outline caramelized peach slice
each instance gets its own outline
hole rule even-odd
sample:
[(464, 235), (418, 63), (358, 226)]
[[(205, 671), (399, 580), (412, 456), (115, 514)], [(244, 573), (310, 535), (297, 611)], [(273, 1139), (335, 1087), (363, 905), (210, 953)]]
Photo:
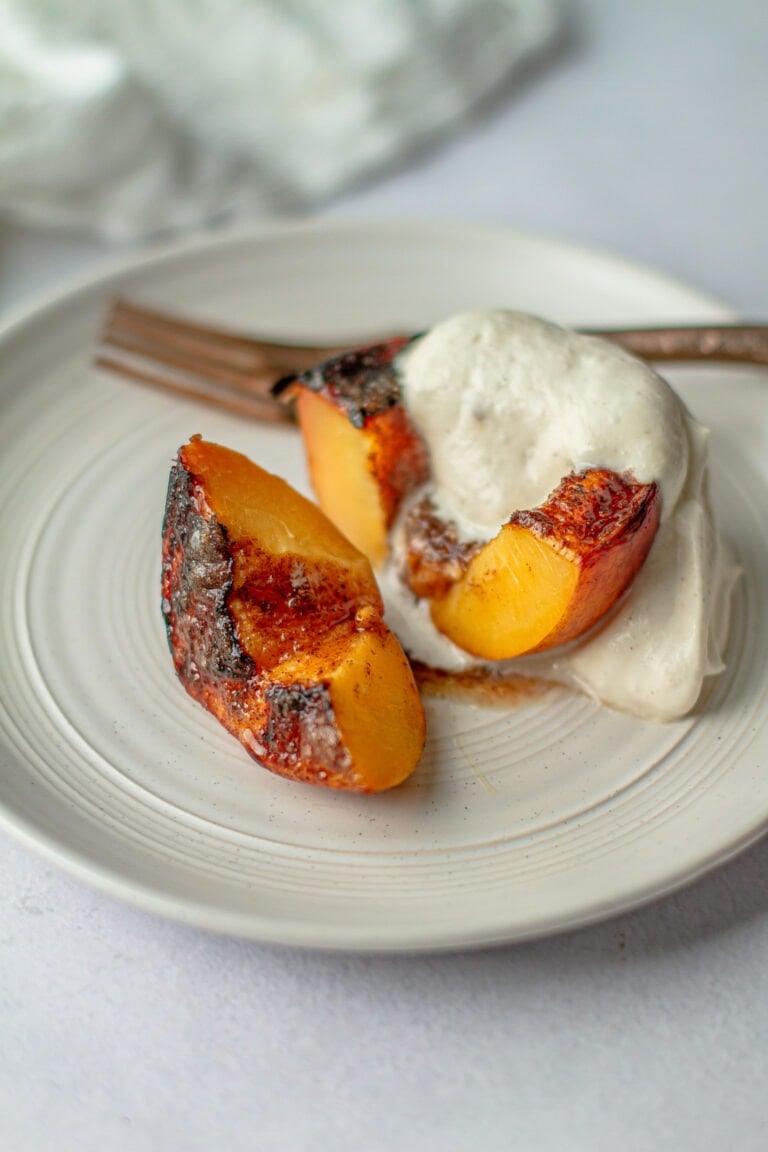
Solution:
[(400, 402), (400, 389), (393, 363), (394, 356), (408, 342), (401, 338), (335, 358), (292, 383), (311, 481), (320, 506), (345, 535), (378, 567), (387, 556), (389, 531), (404, 497), (427, 479), (429, 472), (427, 449)]
[(440, 547), (427, 550), (429, 563), (417, 565), (416, 591), (433, 593), (429, 606), (434, 625), (462, 649), (482, 659), (501, 660), (558, 646), (579, 637), (605, 615), (627, 589), (643, 563), (654, 538), (660, 516), (660, 500), (656, 484), (639, 484), (629, 477), (602, 468), (568, 476), (542, 506), (534, 510), (517, 512), (489, 543), (468, 547), (463, 555), (453, 551), (450, 563), (462, 567), (461, 575), (440, 586)]
[[(403, 577), (417, 597), (428, 599), (434, 625), (464, 650), (482, 659), (500, 660), (564, 644), (583, 634), (605, 615), (630, 585), (646, 556), (656, 532), (660, 512), (657, 486), (637, 484), (630, 475), (619, 476), (607, 469), (592, 469), (567, 477), (539, 509), (517, 512), (490, 543), (467, 543), (422, 500), (408, 515)], [(334, 358), (291, 382), (288, 389), (295, 397), (312, 482), (320, 506), (377, 567), (388, 557), (392, 527), (405, 498), (430, 478), (429, 452), (404, 408), (394, 359), (408, 341), (395, 340)]]
[(411, 774), (420, 757), (425, 737), (424, 714), (411, 669), (399, 644), (383, 623), (381, 600), (369, 562), (317, 508), (279, 479), (227, 448), (195, 439), (181, 449), (171, 473), (163, 532), (163, 610), (175, 668), (187, 691), (213, 713), (262, 765), (283, 776), (342, 789), (371, 792), (394, 786)]
[(363, 767), (367, 791), (380, 791), (401, 782), (410, 773), (421, 753), (424, 740), (424, 722), (419, 698), (411, 690), (413, 679), (409, 664), (397, 639), (383, 624), (380, 617), (369, 609), (358, 613), (357, 629), (351, 636), (344, 634), (311, 655), (299, 655), (275, 668), (273, 679), (280, 683), (322, 682), (326, 685), (330, 708), (352, 763)]
[(323, 395), (302, 390), (297, 399), (297, 412), (303, 437), (311, 482), (321, 508), (377, 568), (385, 559), (388, 549), (388, 533), (404, 496), (427, 478), (426, 453), (403, 408), (395, 406), (369, 417), (361, 429), (352, 424), (343, 411)]

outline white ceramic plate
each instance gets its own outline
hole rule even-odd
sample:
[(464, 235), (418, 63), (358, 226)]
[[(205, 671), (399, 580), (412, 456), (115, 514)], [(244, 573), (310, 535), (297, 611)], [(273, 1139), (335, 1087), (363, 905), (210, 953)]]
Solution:
[(527, 938), (589, 922), (668, 892), (749, 844), (764, 830), (768, 816), (766, 700), (768, 636), (768, 427), (763, 380), (751, 373), (685, 370), (674, 378), (696, 413), (713, 429), (713, 488), (725, 530), (745, 570), (736, 599), (728, 672), (707, 691), (705, 705), (694, 717), (663, 727), (621, 716), (560, 690), (505, 711), (430, 703), (430, 736), (423, 764), (409, 783), (390, 794), (366, 798), (330, 794), (282, 780), (258, 768), (212, 718), (188, 698), (172, 673), (159, 608), (160, 530), (168, 468), (179, 445), (195, 431), (237, 447), (307, 490), (299, 439), (292, 430), (245, 423), (108, 378), (89, 364), (107, 300), (115, 294), (267, 334), (323, 340), (419, 329), (456, 310), (493, 305), (517, 307), (577, 325), (728, 318), (724, 309), (652, 272), (548, 240), (466, 226), (321, 224), (227, 235), (176, 248), (80, 286), (7, 324), (0, 342), (0, 825), (73, 873), (147, 909), (218, 931), (313, 947), (393, 950), (465, 946)]

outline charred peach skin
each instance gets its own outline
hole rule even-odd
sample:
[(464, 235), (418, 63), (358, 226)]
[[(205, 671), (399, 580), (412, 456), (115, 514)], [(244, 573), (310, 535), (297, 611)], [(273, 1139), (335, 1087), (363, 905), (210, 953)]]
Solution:
[(383, 623), (381, 599), (368, 561), (317, 508), (282, 481), (229, 449), (195, 439), (181, 449), (171, 473), (163, 532), (163, 609), (176, 671), (188, 692), (205, 706), (266, 767), (282, 776), (347, 790), (375, 792), (400, 784), (416, 767), (424, 744), (424, 714), (412, 673), (401, 647)]
[(400, 389), (393, 366), (394, 357), (408, 342), (400, 338), (338, 357), (301, 376), (292, 384), (312, 485), (321, 508), (377, 568), (384, 561), (388, 550), (388, 534), (404, 497), (429, 477), (427, 449), (400, 402)]
[[(431, 556), (429, 565), (421, 567), (421, 595), (429, 591), (425, 573), (435, 582), (429, 609), (436, 628), (461, 648), (482, 659), (500, 660), (559, 646), (583, 634), (605, 615), (629, 586), (642, 565), (654, 539), (660, 516), (660, 500), (656, 484), (639, 484), (630, 477), (604, 469), (593, 469), (566, 477), (543, 505), (533, 510), (517, 512), (489, 543), (469, 547), (462, 562), (463, 573), (441, 587), (438, 579), (439, 557)], [(457, 559), (454, 553), (449, 560), (455, 569)]]

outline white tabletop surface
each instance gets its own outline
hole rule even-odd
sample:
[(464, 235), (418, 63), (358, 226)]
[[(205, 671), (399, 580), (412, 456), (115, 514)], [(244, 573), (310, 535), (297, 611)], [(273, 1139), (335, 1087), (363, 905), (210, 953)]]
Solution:
[[(766, 1149), (768, 1141), (768, 840), (679, 894), (597, 927), (539, 942), (478, 953), (394, 958), (314, 954), (219, 938), (128, 908), (62, 874), (7, 838), (0, 841), (0, 1148), (9, 1152), (103, 1152), (229, 1150), (550, 1150)], [(558, 58), (534, 72), (446, 145), (326, 207), (324, 215), (453, 218), (497, 223), (587, 243), (655, 266), (718, 297), (747, 316), (768, 318), (768, 28), (762, 0), (646, 0), (637, 4), (583, 0), (569, 5), (571, 33)], [(0, 231), (0, 312), (116, 255), (94, 242), (27, 232), (6, 225)]]

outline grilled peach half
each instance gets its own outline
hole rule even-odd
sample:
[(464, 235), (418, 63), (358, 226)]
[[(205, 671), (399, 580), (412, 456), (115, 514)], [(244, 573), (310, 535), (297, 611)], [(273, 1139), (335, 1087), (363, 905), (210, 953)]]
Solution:
[(406, 523), (407, 557), (404, 577), (416, 594), (429, 599), (431, 616), (436, 628), (464, 650), (482, 659), (500, 660), (556, 647), (579, 637), (598, 622), (622, 596), (641, 567), (655, 537), (660, 515), (660, 499), (656, 484), (639, 484), (630, 476), (601, 468), (567, 476), (543, 504), (533, 510), (516, 512), (493, 539), (484, 544), (460, 544), (450, 525), (442, 524), (427, 503), (416, 506)]
[(420, 760), (425, 737), (424, 713), (412, 672), (400, 644), (383, 622), (383, 607), (370, 564), (318, 508), (283, 481), (228, 448), (194, 438), (181, 449), (171, 471), (163, 530), (162, 607), (175, 668), (186, 690), (222, 723), (263, 766), (284, 777), (351, 791), (377, 792), (401, 783)]
[(428, 451), (400, 401), (400, 390), (393, 364), (395, 356), (409, 341), (398, 338), (339, 356), (291, 382), (289, 392), (294, 397), (313, 489), (324, 512), (377, 568), (383, 563), (388, 551), (388, 534), (404, 498), (429, 477)]

